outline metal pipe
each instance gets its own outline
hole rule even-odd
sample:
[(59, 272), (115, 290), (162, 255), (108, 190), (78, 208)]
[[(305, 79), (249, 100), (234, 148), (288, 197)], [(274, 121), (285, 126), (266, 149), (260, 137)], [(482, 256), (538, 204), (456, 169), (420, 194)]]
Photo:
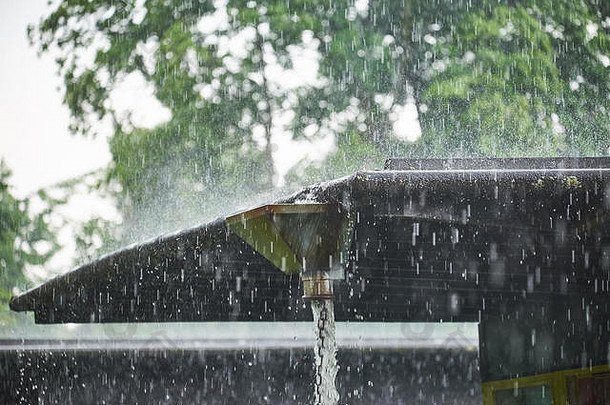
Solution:
[(315, 272), (302, 275), (303, 289), (303, 299), (308, 301), (313, 300), (330, 300), (334, 299), (331, 279), (326, 272)]

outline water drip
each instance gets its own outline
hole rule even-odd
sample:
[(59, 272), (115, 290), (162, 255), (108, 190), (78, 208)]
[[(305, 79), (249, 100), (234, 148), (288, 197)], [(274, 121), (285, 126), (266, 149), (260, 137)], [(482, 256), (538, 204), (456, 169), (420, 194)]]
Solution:
[(314, 405), (336, 405), (339, 400), (339, 394), (337, 390), (335, 381), (338, 369), (336, 354), (337, 350), (336, 339), (336, 331), (333, 301), (329, 299), (323, 299), (319, 300), (311, 300), (311, 305), (314, 323), (314, 331), (316, 335), (316, 344), (314, 349), (315, 357)]

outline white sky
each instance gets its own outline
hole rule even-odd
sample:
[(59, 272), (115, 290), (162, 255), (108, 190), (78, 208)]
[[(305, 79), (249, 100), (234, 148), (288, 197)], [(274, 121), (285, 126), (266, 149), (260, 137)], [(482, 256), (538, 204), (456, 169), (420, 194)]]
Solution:
[(94, 139), (71, 135), (68, 130), (68, 110), (62, 104), (62, 94), (56, 89), (62, 82), (57, 75), (54, 60), (47, 54), (38, 59), (36, 49), (29, 46), (26, 34), (27, 24), (36, 23), (47, 9), (47, 0), (0, 0), (0, 155), (14, 172), (10, 180), (15, 194), (22, 197), (38, 189), (107, 165), (111, 159), (107, 142), (103, 136)]

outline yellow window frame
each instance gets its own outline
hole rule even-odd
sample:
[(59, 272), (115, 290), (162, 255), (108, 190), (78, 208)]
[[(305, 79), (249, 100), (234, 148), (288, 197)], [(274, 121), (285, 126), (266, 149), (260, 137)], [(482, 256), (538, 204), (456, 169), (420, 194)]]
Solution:
[(610, 365), (603, 365), (599, 366), (566, 370), (549, 373), (497, 381), (483, 383), (482, 387), (483, 405), (496, 405), (495, 398), (495, 392), (500, 391), (518, 388), (542, 385), (550, 385), (553, 399), (553, 405), (575, 405), (569, 403), (567, 387), (567, 377), (588, 377), (594, 374), (606, 372), (610, 372)]

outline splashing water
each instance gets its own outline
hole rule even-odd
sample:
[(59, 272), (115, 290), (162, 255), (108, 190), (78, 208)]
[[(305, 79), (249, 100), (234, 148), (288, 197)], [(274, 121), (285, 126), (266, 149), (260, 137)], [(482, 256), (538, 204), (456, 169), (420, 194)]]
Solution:
[(315, 359), (314, 405), (336, 405), (339, 400), (339, 394), (336, 388), (335, 381), (338, 369), (336, 355), (337, 349), (335, 336), (336, 332), (333, 301), (329, 300), (312, 300), (311, 305), (314, 322), (314, 330), (316, 334)]

